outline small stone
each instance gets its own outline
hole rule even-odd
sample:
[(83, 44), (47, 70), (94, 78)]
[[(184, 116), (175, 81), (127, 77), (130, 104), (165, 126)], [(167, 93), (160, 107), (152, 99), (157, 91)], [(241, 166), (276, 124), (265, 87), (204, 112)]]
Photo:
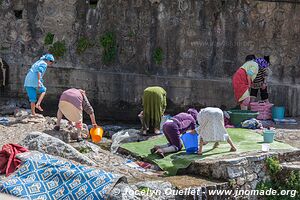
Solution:
[(241, 186), (245, 184), (245, 178), (242, 178), (241, 177), (237, 178), (237, 181), (236, 181), (239, 186)]
[(256, 189), (256, 187), (259, 182), (258, 180), (255, 180), (251, 182), (250, 185), (252, 190)]
[(244, 176), (246, 172), (244, 168), (242, 167), (232, 167), (228, 166), (227, 169), (228, 177), (231, 179), (239, 177)]
[(252, 181), (257, 178), (257, 175), (255, 174), (249, 174), (251, 175), (247, 175), (247, 181), (251, 182)]
[(254, 165), (254, 172), (256, 173), (260, 173), (258, 172), (262, 171), (263, 167), (261, 164), (256, 164), (258, 165)]
[(259, 178), (261, 178), (265, 177), (266, 173), (263, 171), (261, 171), (258, 175)]

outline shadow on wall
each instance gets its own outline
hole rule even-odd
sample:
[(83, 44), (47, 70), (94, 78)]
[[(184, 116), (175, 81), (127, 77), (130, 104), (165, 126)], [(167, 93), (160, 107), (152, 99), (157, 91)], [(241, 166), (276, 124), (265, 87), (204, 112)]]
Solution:
[(7, 88), (9, 81), (9, 67), (5, 61), (1, 58), (0, 59), (0, 96), (2, 96)]

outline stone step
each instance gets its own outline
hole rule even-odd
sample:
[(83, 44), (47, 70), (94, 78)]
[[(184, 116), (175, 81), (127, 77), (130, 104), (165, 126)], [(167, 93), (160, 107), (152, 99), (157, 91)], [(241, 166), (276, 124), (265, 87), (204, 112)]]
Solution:
[(281, 164), (283, 170), (290, 171), (300, 171), (300, 161), (296, 161), (294, 162), (286, 162)]

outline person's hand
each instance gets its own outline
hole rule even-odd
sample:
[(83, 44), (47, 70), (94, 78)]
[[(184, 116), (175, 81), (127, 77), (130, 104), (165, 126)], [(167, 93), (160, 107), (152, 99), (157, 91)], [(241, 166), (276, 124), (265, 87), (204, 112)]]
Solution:
[(97, 128), (99, 126), (96, 124), (92, 124), (93, 126), (93, 128)]

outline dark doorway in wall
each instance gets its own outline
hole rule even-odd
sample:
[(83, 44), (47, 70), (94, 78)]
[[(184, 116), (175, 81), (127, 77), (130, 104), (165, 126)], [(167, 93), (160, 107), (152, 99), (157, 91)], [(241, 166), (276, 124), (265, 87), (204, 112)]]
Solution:
[(0, 59), (0, 97), (3, 93), (4, 94), (6, 88), (7, 88), (9, 81), (9, 67), (5, 61), (1, 58)]
[(23, 15), (22, 17), (23, 11), (24, 10), (14, 10), (15, 17), (18, 19), (22, 19)]

